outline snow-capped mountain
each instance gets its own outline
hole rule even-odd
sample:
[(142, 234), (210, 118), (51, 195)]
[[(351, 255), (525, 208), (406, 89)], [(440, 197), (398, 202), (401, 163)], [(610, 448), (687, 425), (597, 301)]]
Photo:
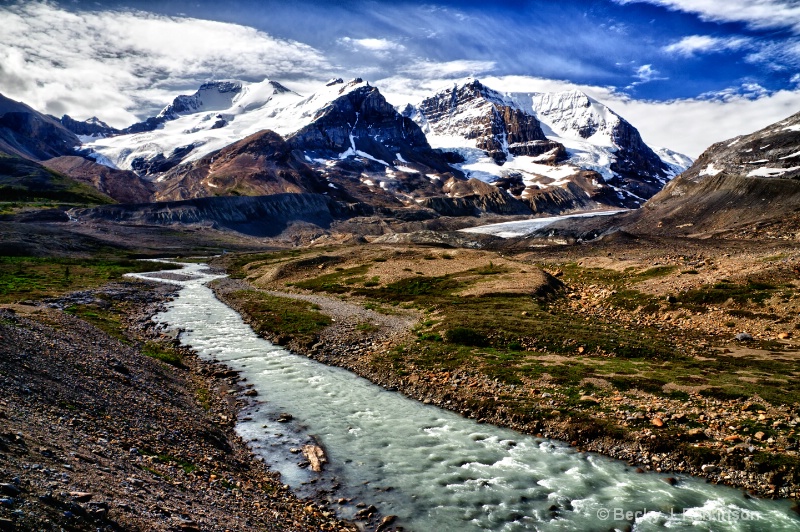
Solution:
[[(422, 206), (438, 212), (482, 212), (488, 204), (495, 213), (559, 212), (616, 206), (635, 207), (660, 189), (682, 163), (679, 154), (671, 155), (673, 167), (666, 164), (643, 142), (634, 128), (606, 107), (578, 92), (555, 94), (501, 94), (474, 80), (441, 92), (400, 113), (388, 103), (377, 88), (360, 79), (334, 79), (306, 98), (269, 79), (256, 84), (229, 80), (204, 83), (195, 94), (178, 96), (157, 115), (106, 138), (83, 138), (87, 156), (112, 167), (132, 171), (157, 183), (155, 199), (166, 200), (229, 194), (270, 194), (279, 191), (320, 193), (320, 186), (343, 200), (382, 205)], [(501, 192), (487, 203), (488, 189), (468, 179), (474, 178), (490, 184)], [(277, 137), (264, 136), (264, 131), (272, 131)]]
[(94, 138), (103, 138), (120, 134), (121, 131), (110, 126), (95, 116), (83, 121), (78, 121), (66, 114), (58, 121), (67, 129), (75, 134), (85, 142), (91, 141)]
[(443, 156), (431, 149), (424, 134), (413, 121), (400, 115), (384, 98), (377, 88), (358, 78), (348, 82), (336, 78), (312, 95), (305, 98), (272, 81), (252, 84), (227, 82), (206, 83), (195, 95), (178, 97), (157, 116), (141, 124), (160, 122), (156, 129), (91, 141), (85, 147), (96, 160), (146, 176), (157, 183), (156, 200), (166, 200), (229, 194), (259, 195), (279, 192), (326, 192), (348, 201), (366, 201), (371, 204), (415, 204), (418, 197), (442, 194), (441, 186), (449, 179), (458, 178)]
[(667, 150), (662, 153), (670, 160), (665, 161), (643, 142), (637, 130), (609, 108), (579, 91), (555, 93), (498, 93), (474, 79), (432, 95), (416, 106), (408, 105), (403, 112), (423, 127), (432, 146), (460, 154), (464, 160), (458, 167), (470, 176), (500, 184), (511, 181), (519, 198), (528, 199), (537, 195), (540, 191), (580, 183), (584, 193), (600, 203), (632, 207), (638, 206), (662, 188), (665, 183), (691, 163), (689, 158)]

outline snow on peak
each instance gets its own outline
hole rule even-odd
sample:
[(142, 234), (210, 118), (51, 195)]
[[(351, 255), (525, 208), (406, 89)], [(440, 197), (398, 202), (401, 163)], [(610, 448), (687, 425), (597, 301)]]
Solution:
[(95, 140), (85, 146), (102, 155), (115, 166), (124, 169), (134, 169), (137, 160), (147, 160), (162, 155), (167, 158), (175, 156), (182, 162), (190, 162), (262, 130), (269, 129), (283, 136), (287, 136), (301, 129), (318, 117), (321, 112), (341, 96), (370, 85), (359, 78), (346, 82), (337, 79), (323, 87), (317, 93), (304, 97), (271, 80), (254, 83), (230, 80), (205, 82), (196, 93), (190, 96), (179, 96), (158, 115), (164, 120), (156, 130)]
[(562, 92), (548, 93), (536, 93), (532, 95), (532, 105), (537, 117), (540, 121), (551, 129), (557, 136), (588, 140), (594, 144), (612, 147), (614, 144), (613, 131), (621, 123), (621, 118), (607, 107), (579, 90), (571, 90)]

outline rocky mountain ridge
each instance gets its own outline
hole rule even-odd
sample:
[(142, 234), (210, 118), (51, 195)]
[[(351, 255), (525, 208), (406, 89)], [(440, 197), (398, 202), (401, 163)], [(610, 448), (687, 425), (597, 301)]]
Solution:
[(743, 135), (712, 145), (696, 160), (694, 164), (649, 201), (637, 216), (636, 229), (642, 231), (685, 235), (734, 230), (746, 226), (780, 220), (788, 227), (797, 216), (797, 206), (800, 202), (800, 112), (781, 121), (748, 135)]
[[(409, 105), (402, 112), (419, 123), (434, 147), (460, 154), (465, 161), (456, 166), (467, 174), (492, 183), (514, 183), (507, 190), (520, 199), (527, 200), (558, 187), (561, 195), (572, 196), (576, 206), (590, 196), (597, 205), (637, 207), (661, 189), (668, 180), (688, 166), (689, 158), (668, 150), (663, 151), (666, 162), (644, 142), (635, 128), (607, 107), (579, 91), (556, 93), (499, 93), (473, 78), (427, 98), (415, 106)], [(587, 172), (593, 173), (586, 181)]]

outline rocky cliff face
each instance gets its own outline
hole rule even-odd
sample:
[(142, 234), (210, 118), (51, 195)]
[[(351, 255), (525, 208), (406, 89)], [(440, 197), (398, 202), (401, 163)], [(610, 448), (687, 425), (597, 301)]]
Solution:
[(731, 230), (763, 221), (797, 218), (797, 206), (800, 202), (800, 113), (751, 134), (738, 137), (713, 145), (702, 154), (691, 167), (670, 183), (646, 204), (635, 226), (639, 231), (673, 234), (689, 234)]
[(509, 105), (498, 92), (489, 89), (476, 79), (463, 85), (452, 87), (422, 101), (417, 107), (409, 106), (404, 111), (405, 115), (415, 119), (428, 134), (441, 137), (454, 136), (470, 140), (476, 149), (485, 151), (498, 164), (504, 163), (510, 155), (538, 155), (559, 147), (563, 155), (563, 146), (553, 143), (546, 138), (537, 119), (533, 116)]
[(366, 153), (374, 158), (388, 162), (396, 160), (398, 153), (410, 157), (419, 157), (418, 151), (426, 152), (431, 150), (424, 134), (413, 121), (400, 115), (385, 99), (378, 89), (357, 79), (346, 84), (341, 82), (341, 95), (318, 111), (313, 121), (286, 138), (293, 147), (307, 151), (322, 152), (326, 155), (341, 158), (350, 155), (356, 156), (360, 152)]
[(314, 194), (277, 194), (268, 196), (197, 198), (192, 200), (133, 205), (118, 205), (88, 209), (74, 209), (69, 212), (72, 217), (80, 221), (108, 222), (138, 225), (198, 225), (230, 230), (254, 236), (271, 237), (279, 235), (293, 224), (304, 223), (327, 229), (334, 220), (372, 213), (357, 206), (350, 206), (336, 202), (325, 196)]
[(0, 95), (0, 151), (36, 161), (41, 161), (56, 157), (73, 153), (74, 149), (81, 144), (79, 139), (53, 118), (38, 112), (26, 105)]
[(96, 137), (100, 138), (118, 135), (121, 131), (108, 125), (97, 117), (93, 117), (84, 121), (78, 121), (65, 114), (59, 121), (64, 127), (76, 135), (87, 137)]

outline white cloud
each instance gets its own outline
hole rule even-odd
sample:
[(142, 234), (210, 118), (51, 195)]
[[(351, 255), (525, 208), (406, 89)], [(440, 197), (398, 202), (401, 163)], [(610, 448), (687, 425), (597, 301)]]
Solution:
[(702, 19), (717, 22), (743, 22), (755, 29), (770, 29), (789, 28), (800, 34), (800, 4), (794, 0), (615, 0), (618, 4), (647, 3), (663, 6), (675, 10), (698, 14)]
[(750, 82), (746, 82), (737, 87), (730, 87), (722, 90), (703, 93), (696, 99), (723, 102), (734, 102), (740, 99), (745, 99), (754, 100), (771, 95), (769, 91), (758, 83)]
[(647, 82), (652, 81), (656, 79), (665, 79), (658, 77), (659, 73), (657, 70), (653, 69), (651, 64), (647, 64), (639, 67), (636, 71), (636, 77), (642, 82)]
[(402, 69), (400, 72), (412, 77), (423, 79), (436, 77), (439, 78), (451, 78), (469, 76), (476, 76), (493, 70), (497, 67), (495, 61), (458, 60), (443, 62), (425, 61), (416, 62)]
[(401, 51), (406, 49), (402, 44), (386, 39), (374, 38), (355, 39), (348, 37), (344, 37), (338, 40), (340, 43), (349, 45), (355, 49), (361, 49), (376, 52), (382, 52)]
[(668, 78), (660, 76), (660, 72), (653, 68), (651, 64), (646, 64), (638, 67), (634, 72), (634, 76), (638, 81), (633, 82), (626, 87), (627, 90), (633, 89), (637, 86), (654, 81), (668, 79)]
[(738, 50), (752, 45), (751, 40), (741, 37), (725, 37), (725, 38), (702, 35), (692, 35), (684, 38), (663, 48), (665, 52), (686, 57), (691, 57), (699, 54), (721, 52), (729, 50)]
[(80, 119), (95, 115), (115, 126), (125, 126), (140, 118), (143, 111), (150, 112), (168, 103), (178, 93), (196, 88), (203, 81), (214, 78), (234, 78), (260, 80), (269, 77), (288, 81), (290, 85), (302, 85), (304, 80), (330, 78), (330, 65), (319, 51), (302, 43), (278, 39), (252, 28), (232, 24), (181, 17), (168, 17), (135, 11), (70, 11), (42, 1), (0, 7), (3, 29), (0, 33), (0, 92), (13, 99), (23, 101), (38, 110), (59, 116), (66, 112)]

